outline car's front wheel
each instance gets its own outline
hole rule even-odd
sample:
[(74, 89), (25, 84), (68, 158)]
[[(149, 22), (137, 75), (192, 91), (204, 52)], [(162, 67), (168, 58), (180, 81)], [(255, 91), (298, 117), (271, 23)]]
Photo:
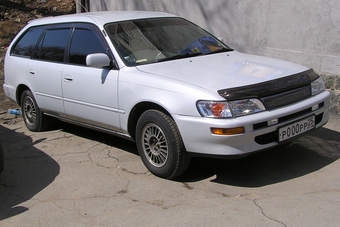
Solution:
[(26, 126), (30, 131), (34, 131), (37, 132), (42, 131), (46, 129), (48, 125), (48, 120), (47, 116), (44, 115), (38, 106), (32, 93), (30, 90), (26, 90), (22, 93), (21, 98), (21, 105), (22, 115)]
[(174, 120), (166, 114), (157, 110), (148, 110), (142, 114), (138, 121), (136, 129), (136, 139), (138, 151), (143, 162), (149, 171), (155, 175), (163, 178), (170, 179), (180, 175), (188, 168), (190, 162), (190, 158), (185, 149), (181, 136)]

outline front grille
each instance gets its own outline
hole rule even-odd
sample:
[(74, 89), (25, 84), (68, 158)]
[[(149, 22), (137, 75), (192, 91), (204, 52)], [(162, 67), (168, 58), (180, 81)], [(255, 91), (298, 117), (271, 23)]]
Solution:
[(264, 104), (265, 105), (267, 110), (271, 110), (280, 107), (294, 103), (302, 100), (307, 98), (311, 96), (311, 90), (310, 85), (299, 88), (278, 94), (261, 98), (261, 100)]
[[(288, 115), (287, 115), (283, 117), (278, 118), (278, 123), (280, 123), (292, 120), (300, 117), (305, 115), (309, 113), (312, 113), (312, 108), (308, 108), (301, 111)], [(268, 127), (268, 125), (267, 121), (263, 122), (260, 122), (252, 125), (254, 130), (258, 130), (262, 128)], [(324, 106), (324, 102), (322, 102), (318, 104), (319, 108), (325, 107)]]

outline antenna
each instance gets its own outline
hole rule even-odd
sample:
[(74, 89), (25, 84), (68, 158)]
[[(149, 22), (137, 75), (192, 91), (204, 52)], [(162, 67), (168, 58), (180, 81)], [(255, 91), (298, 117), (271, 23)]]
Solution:
[(76, 1), (80, 6), (80, 12), (89, 12), (88, 9), (89, 9), (89, 5), (87, 0), (76, 0)]

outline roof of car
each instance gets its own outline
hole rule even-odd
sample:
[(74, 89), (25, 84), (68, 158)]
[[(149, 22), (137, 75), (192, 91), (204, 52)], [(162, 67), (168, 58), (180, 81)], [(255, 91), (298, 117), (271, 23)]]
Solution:
[(51, 17), (47, 17), (34, 20), (30, 22), (30, 25), (35, 25), (48, 24), (57, 23), (78, 22), (91, 22), (101, 26), (109, 22), (123, 21), (128, 20), (141, 19), (148, 18), (171, 17), (175, 17), (175, 15), (170, 14), (161, 12), (145, 11), (102, 11), (98, 12), (93, 12), (73, 14), (59, 16)]

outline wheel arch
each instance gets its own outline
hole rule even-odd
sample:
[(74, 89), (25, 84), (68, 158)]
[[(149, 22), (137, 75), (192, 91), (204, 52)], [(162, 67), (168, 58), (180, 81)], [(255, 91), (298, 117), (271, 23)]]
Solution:
[(172, 118), (171, 114), (164, 108), (158, 104), (151, 102), (141, 102), (134, 106), (130, 113), (128, 120), (128, 132), (133, 140), (135, 141), (136, 135), (136, 127), (138, 120), (143, 113), (148, 110), (153, 109), (161, 111), (166, 114), (170, 117)]
[(18, 86), (16, 90), (16, 101), (19, 106), (21, 106), (21, 99), (22, 93), (26, 90), (30, 90), (30, 89), (27, 85), (22, 84), (18, 85)]

